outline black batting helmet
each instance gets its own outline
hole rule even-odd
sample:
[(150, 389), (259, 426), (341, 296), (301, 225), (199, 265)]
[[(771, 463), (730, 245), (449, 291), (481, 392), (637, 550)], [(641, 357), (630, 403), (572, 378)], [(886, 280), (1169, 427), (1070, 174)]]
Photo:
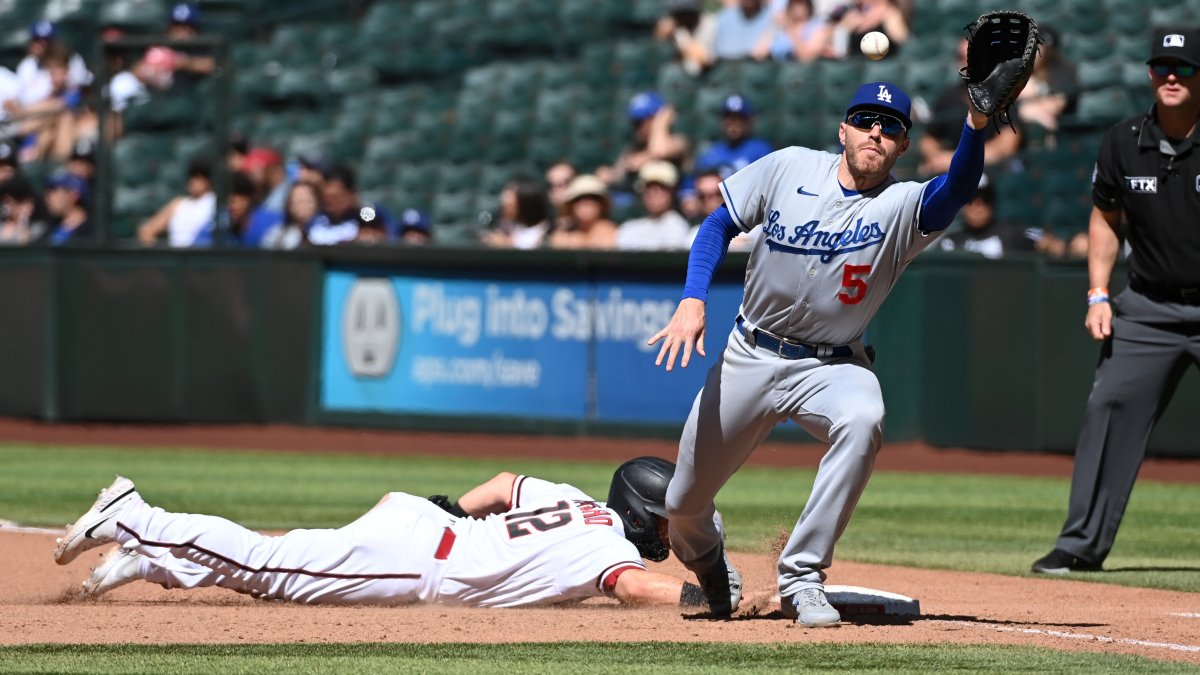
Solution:
[(658, 562), (666, 559), (669, 553), (669, 545), (662, 537), (655, 516), (667, 517), (665, 502), (667, 487), (675, 471), (675, 466), (672, 462), (656, 457), (640, 457), (625, 462), (614, 473), (607, 502), (608, 507), (617, 512), (623, 522), (626, 538), (634, 544), (644, 558)]

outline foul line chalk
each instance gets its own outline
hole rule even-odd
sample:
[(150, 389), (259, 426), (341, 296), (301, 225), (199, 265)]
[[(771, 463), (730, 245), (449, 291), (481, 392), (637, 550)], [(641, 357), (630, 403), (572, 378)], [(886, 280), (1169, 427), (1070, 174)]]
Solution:
[(1193, 653), (1200, 652), (1200, 646), (1171, 643), (1155, 642), (1126, 638), (1117, 638), (1087, 634), (1029, 628), (1017, 628), (991, 625), (977, 622), (953, 620), (933, 620), (930, 622), (980, 628), (1000, 632), (1039, 635), (1068, 639), (1085, 640), (1106, 643), (1113, 643)]

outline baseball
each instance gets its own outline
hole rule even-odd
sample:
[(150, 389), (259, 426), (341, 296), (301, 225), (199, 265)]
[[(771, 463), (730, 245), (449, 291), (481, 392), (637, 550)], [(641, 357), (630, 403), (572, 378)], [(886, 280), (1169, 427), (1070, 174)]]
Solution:
[(870, 59), (875, 60), (881, 59), (887, 55), (889, 50), (890, 44), (889, 38), (883, 33), (878, 31), (872, 31), (863, 36), (860, 42), (860, 48), (863, 54)]

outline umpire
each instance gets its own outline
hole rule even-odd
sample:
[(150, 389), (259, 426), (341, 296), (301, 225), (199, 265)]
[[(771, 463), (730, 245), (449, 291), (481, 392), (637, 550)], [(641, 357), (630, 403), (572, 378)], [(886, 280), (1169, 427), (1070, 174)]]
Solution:
[[(1107, 130), (1093, 177), (1093, 209), (1090, 217), (1086, 330), (1103, 345), (1076, 450), (1068, 516), (1053, 551), (1033, 563), (1032, 572), (1054, 574), (1100, 570), (1112, 546), (1152, 430), (1190, 364), (1200, 364), (1200, 155), (1197, 122), (1200, 117), (1200, 30), (1165, 30), (1156, 32), (1147, 70), (1156, 102), (1147, 114), (1127, 119)], [(1125, 234), (1130, 248), (1128, 288), (1110, 301), (1107, 285), (1119, 253), (1122, 215), (1127, 223)]]

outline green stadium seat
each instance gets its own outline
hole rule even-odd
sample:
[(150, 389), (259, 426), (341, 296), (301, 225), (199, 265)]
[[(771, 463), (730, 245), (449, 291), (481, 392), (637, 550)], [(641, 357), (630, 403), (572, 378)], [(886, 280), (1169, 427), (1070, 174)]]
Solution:
[(884, 59), (877, 61), (869, 61), (864, 65), (861, 77), (861, 82), (887, 81), (897, 84), (913, 95), (912, 84), (904, 80), (908, 71), (905, 62), (896, 57), (895, 59)]
[[(105, 4), (99, 14), (100, 25), (118, 27), (127, 31), (141, 33), (154, 32), (165, 28), (167, 16), (164, 4), (153, 0), (114, 0)], [(5, 18), (11, 20), (12, 16)]]
[(439, 191), (434, 199), (431, 217), (438, 228), (439, 233), (451, 231), (443, 226), (451, 225), (474, 226), (476, 221), (475, 202), (474, 192), (445, 192)]
[(376, 81), (376, 75), (374, 70), (366, 66), (347, 66), (336, 68), (328, 72), (327, 83), (327, 88), (330, 93), (341, 96), (348, 96), (359, 95), (374, 88)]
[(643, 39), (641, 40), (624, 40), (616, 43), (613, 56), (613, 67), (617, 83), (621, 86), (642, 89), (650, 89), (656, 86), (657, 76), (661, 54), (654, 39)]
[(271, 93), (275, 100), (298, 102), (314, 102), (320, 100), (328, 95), (323, 72), (320, 67), (307, 67), (291, 66), (281, 71), (274, 81)]
[(397, 165), (393, 175), (393, 185), (397, 189), (412, 193), (428, 193), (434, 191), (437, 187), (437, 180), (440, 169), (438, 163), (427, 161), (403, 161)]
[(561, 0), (558, 4), (558, 31), (563, 44), (570, 45), (582, 45), (603, 40), (614, 32), (615, 28), (628, 16), (628, 3), (624, 0), (607, 0), (600, 2), (593, 0)]
[(680, 63), (668, 63), (659, 68), (655, 89), (677, 109), (683, 109), (691, 105), (698, 87), (697, 78), (685, 71)]
[[(1115, 58), (1095, 62), (1085, 61), (1077, 64), (1077, 74), (1080, 87), (1085, 90), (1092, 89), (1098, 89), (1122, 83), (1122, 70), (1125, 63)], [(1145, 68), (1143, 64), (1142, 69), (1144, 74)]]
[(1064, 125), (1077, 125), (1086, 127), (1111, 125), (1117, 121), (1134, 113), (1135, 109), (1129, 96), (1125, 89), (1121, 87), (1111, 87), (1096, 91), (1083, 91), (1079, 97), (1075, 113), (1069, 119), (1064, 117)]
[(760, 105), (765, 104), (773, 91), (779, 76), (780, 64), (774, 61), (765, 61), (763, 62), (748, 62), (743, 65), (736, 84), (736, 90), (748, 97), (756, 104)]
[(456, 193), (461, 192), (472, 192), (478, 189), (481, 166), (478, 162), (459, 163), (445, 162), (439, 164), (435, 181), (438, 192)]

